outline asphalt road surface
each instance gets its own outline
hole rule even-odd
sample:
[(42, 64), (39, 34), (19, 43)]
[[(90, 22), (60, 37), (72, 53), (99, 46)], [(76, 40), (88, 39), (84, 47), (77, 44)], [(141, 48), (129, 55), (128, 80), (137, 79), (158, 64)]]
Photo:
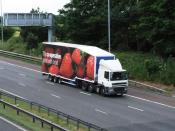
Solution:
[(52, 83), (43, 78), (40, 72), (36, 69), (32, 69), (31, 65), (27, 64), (18, 66), (16, 62), (12, 62), (12, 65), (10, 61), (6, 62), (1, 59), (0, 62), (0, 89), (17, 95), (30, 100), (47, 106), (58, 110), (81, 119), (88, 122), (92, 123), (107, 129), (110, 131), (175, 131), (175, 98), (171, 97), (161, 96), (163, 95), (156, 94), (135, 89), (129, 89), (128, 95), (121, 97), (103, 97), (99, 95), (95, 94), (89, 94), (88, 92), (84, 92), (68, 85), (63, 85)]
[(26, 131), (26, 130), (15, 124), (9, 121), (8, 120), (1, 117), (0, 118), (0, 131)]

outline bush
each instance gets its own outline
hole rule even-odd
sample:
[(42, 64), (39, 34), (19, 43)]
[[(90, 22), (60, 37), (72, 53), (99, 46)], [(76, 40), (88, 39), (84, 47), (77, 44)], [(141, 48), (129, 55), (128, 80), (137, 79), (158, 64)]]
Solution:
[(175, 86), (175, 58), (171, 57), (167, 58), (169, 59), (163, 60), (162, 58), (155, 56), (151, 54), (146, 54), (130, 52), (120, 52), (115, 55), (119, 58), (120, 62), (121, 61), (123, 68), (127, 70), (129, 74), (129, 79), (146, 80), (155, 82), (159, 82), (165, 84), (171, 85), (171, 84)]
[(169, 84), (170, 85), (171, 84), (175, 86), (175, 59), (171, 57), (169, 57), (166, 62), (162, 68), (160, 75), (160, 80), (164, 82), (165, 84)]
[(153, 78), (151, 77), (156, 77), (156, 74), (159, 73), (160, 69), (160, 62), (154, 59), (146, 59), (144, 62), (145, 68), (147, 71), (147, 75), (148, 79), (155, 79)]
[(146, 80), (145, 76), (147, 76), (147, 72), (145, 68), (144, 69), (144, 64), (143, 59), (147, 59), (145, 57), (145, 55), (139, 53), (127, 52), (120, 52), (116, 54), (117, 58), (119, 58), (119, 59), (122, 64), (123, 68), (127, 70), (129, 74), (129, 76), (131, 79)]
[(38, 37), (33, 34), (34, 33), (29, 33), (27, 36), (26, 40), (27, 44), (27, 49), (34, 49), (35, 47), (35, 50), (38, 46)]

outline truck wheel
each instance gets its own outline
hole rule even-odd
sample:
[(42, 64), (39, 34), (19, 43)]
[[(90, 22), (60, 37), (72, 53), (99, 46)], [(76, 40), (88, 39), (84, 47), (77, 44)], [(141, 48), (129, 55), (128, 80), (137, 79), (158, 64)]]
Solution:
[(100, 94), (101, 96), (105, 96), (105, 89), (103, 88), (100, 89)]
[(58, 82), (58, 78), (56, 77), (54, 77), (54, 81), (53, 79), (54, 83), (57, 83)]
[(87, 82), (82, 82), (82, 89), (83, 91), (87, 91), (88, 86)]
[(60, 85), (62, 81), (61, 78), (58, 78), (58, 82)]
[(77, 80), (76, 85), (77, 88), (82, 88), (82, 82), (79, 80)]
[(88, 92), (93, 93), (94, 91), (94, 85), (93, 84), (89, 84), (88, 88)]
[(50, 81), (53, 82), (54, 80), (54, 76), (51, 76)]
[(54, 77), (50, 75), (48, 77), (49, 81), (53, 82)]
[(51, 76), (49, 74), (48, 73), (47, 78), (49, 81)]

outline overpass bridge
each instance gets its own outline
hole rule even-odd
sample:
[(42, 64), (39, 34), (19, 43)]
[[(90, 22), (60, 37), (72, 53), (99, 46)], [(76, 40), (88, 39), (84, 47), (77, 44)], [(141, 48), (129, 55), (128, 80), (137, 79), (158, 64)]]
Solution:
[(48, 27), (48, 41), (50, 42), (54, 40), (53, 35), (53, 14), (49, 13), (5, 13), (3, 17), (3, 26), (12, 26), (10, 27), (15, 26), (13, 27), (18, 26), (20, 27), (25, 26), (37, 26)]

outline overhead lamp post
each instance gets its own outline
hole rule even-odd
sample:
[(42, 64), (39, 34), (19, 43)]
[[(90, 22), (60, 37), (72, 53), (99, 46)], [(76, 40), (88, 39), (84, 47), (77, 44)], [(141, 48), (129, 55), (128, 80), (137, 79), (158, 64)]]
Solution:
[(2, 0), (1, 0), (1, 44), (3, 44), (3, 11), (2, 13), (3, 9), (2, 8), (3, 8), (2, 4), (3, 4)]
[(111, 20), (110, 7), (110, 0), (108, 0), (108, 50), (110, 53), (111, 49), (110, 45), (111, 47), (111, 28), (110, 30), (111, 24)]

